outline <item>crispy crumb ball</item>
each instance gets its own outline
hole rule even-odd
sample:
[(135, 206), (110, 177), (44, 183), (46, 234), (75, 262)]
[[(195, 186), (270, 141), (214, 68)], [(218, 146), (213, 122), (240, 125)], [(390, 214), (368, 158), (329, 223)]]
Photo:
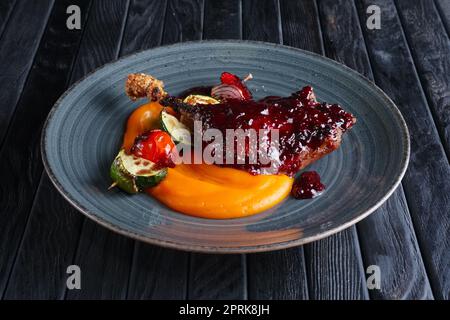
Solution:
[(164, 91), (164, 83), (161, 81), (151, 76), (141, 73), (136, 74), (129, 74), (125, 86), (126, 94), (134, 101), (140, 98), (147, 97), (151, 101), (158, 101), (168, 94)]

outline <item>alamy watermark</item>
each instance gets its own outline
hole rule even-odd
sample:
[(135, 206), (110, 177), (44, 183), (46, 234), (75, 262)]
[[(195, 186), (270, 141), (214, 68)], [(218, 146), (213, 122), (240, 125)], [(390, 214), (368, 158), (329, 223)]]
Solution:
[(81, 10), (79, 6), (75, 5), (71, 5), (67, 7), (66, 12), (69, 15), (66, 21), (66, 25), (69, 30), (75, 30), (73, 29), (80, 30), (81, 28)]
[(69, 274), (69, 275), (66, 281), (66, 285), (69, 290), (73, 290), (75, 289), (80, 290), (81, 288), (81, 270), (79, 266), (77, 265), (69, 265), (66, 270), (66, 273)]
[(371, 265), (367, 267), (366, 272), (369, 275), (366, 281), (367, 288), (370, 290), (375, 290), (373, 289), (380, 290), (381, 288), (381, 271), (379, 266), (377, 265)]
[(276, 173), (281, 163), (279, 148), (280, 146), (278, 129), (261, 129), (257, 130), (252, 128), (242, 129), (229, 129), (221, 130), (213, 128), (203, 129), (201, 121), (194, 121), (193, 126), (193, 138), (188, 130), (183, 128), (173, 129), (171, 135), (181, 137), (184, 143), (177, 145), (176, 152), (173, 159), (175, 164), (199, 164), (201, 163), (221, 165), (226, 164), (230, 165), (257, 164), (262, 166), (262, 173), (269, 174)]
[(377, 30), (381, 29), (381, 10), (379, 6), (375, 5), (371, 5), (367, 7), (366, 12), (370, 16), (367, 18), (366, 25), (369, 30), (379, 29)]
[[(80, 30), (81, 28), (81, 8), (77, 5), (71, 5), (67, 7), (66, 12), (69, 15), (66, 21), (66, 25), (69, 30), (75, 30), (73, 29)], [(366, 27), (370, 30), (381, 29), (381, 8), (377, 5), (371, 5), (367, 7), (366, 12), (369, 15), (366, 21)]]

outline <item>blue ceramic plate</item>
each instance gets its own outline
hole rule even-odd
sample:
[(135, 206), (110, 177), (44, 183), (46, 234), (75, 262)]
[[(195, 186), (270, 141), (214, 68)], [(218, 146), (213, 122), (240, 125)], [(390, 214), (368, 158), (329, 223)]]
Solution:
[[(104, 226), (125, 235), (150, 243), (184, 250), (228, 253), (266, 251), (294, 246), (322, 238), (346, 228), (367, 216), (383, 203), (397, 187), (406, 170), (410, 149), (408, 131), (404, 120), (393, 102), (374, 84), (357, 73), (340, 64), (312, 53), (280, 45), (242, 41), (205, 41), (171, 45), (134, 54), (102, 67), (72, 87), (59, 100), (49, 114), (42, 137), (42, 150), (45, 167), (51, 179), (57, 188), (70, 203), (87, 216)], [(118, 190), (106, 191), (110, 184), (109, 167), (120, 146), (126, 118), (141, 102), (131, 102), (124, 93), (124, 81), (129, 73), (142, 72), (151, 74), (164, 81), (168, 92), (174, 95), (190, 87), (215, 84), (222, 70), (242, 75), (252, 72), (254, 79), (248, 85), (257, 98), (268, 95), (288, 95), (307, 84), (312, 84), (319, 100), (340, 104), (358, 118), (357, 124), (345, 135), (340, 149), (308, 167), (319, 172), (327, 189), (323, 195), (312, 200), (302, 201), (288, 199), (272, 209), (250, 217), (226, 220), (213, 220), (191, 217), (171, 210), (145, 194), (130, 196)]]

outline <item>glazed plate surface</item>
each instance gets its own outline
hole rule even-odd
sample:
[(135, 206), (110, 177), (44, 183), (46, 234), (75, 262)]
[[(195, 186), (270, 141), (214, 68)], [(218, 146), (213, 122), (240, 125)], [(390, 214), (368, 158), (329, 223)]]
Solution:
[[(42, 152), (45, 167), (53, 183), (69, 202), (88, 217), (117, 232), (150, 243), (183, 250), (224, 253), (251, 252), (274, 250), (298, 245), (325, 237), (346, 228), (367, 216), (383, 203), (397, 187), (406, 170), (410, 151), (408, 130), (400, 113), (394, 104), (379, 88), (357, 73), (333, 61), (308, 52), (280, 45), (242, 41), (204, 41), (171, 45), (134, 54), (102, 67), (69, 89), (58, 101), (47, 119), (42, 138)], [(307, 168), (319, 172), (327, 189), (321, 196), (311, 200), (301, 201), (290, 198), (272, 209), (250, 217), (226, 220), (211, 220), (192, 217), (171, 210), (145, 194), (130, 196), (118, 190), (106, 191), (110, 184), (109, 167), (120, 146), (126, 120), (129, 114), (144, 101), (131, 102), (124, 92), (124, 82), (129, 73), (142, 72), (150, 74), (164, 81), (166, 90), (173, 96), (191, 87), (216, 84), (222, 71), (228, 71), (243, 76), (252, 72), (254, 79), (247, 83), (256, 98), (271, 95), (287, 96), (308, 83), (313, 86), (319, 101), (338, 103), (357, 117), (357, 124), (345, 135), (341, 148)]]

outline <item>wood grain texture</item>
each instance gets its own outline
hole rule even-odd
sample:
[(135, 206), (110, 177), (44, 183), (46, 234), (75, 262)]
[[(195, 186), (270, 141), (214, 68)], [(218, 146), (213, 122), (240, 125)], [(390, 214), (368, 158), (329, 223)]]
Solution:
[(188, 285), (188, 299), (221, 299), (234, 300), (247, 298), (246, 287), (245, 255), (225, 255), (203, 254), (191, 254)]
[(167, 249), (161, 247), (153, 246), (137, 241), (133, 260), (127, 299), (185, 299), (187, 295), (187, 287), (188, 253), (184, 252)]
[(376, 265), (380, 267), (381, 278), (380, 289), (368, 290), (372, 299), (408, 299), (433, 299), (433, 295), (412, 223), (407, 203), (401, 186), (378, 210), (358, 224), (359, 238), (366, 269), (371, 265)]
[[(133, 257), (132, 269), (129, 279), (129, 286), (127, 298), (134, 299), (182, 299), (186, 297), (187, 291), (188, 253), (170, 250), (138, 242), (136, 242)], [(161, 44), (166, 34), (163, 30), (166, 5), (164, 1), (133, 1), (130, 6), (129, 13), (125, 30), (121, 54), (127, 54), (135, 51), (147, 49)], [(176, 20), (181, 22), (175, 27), (187, 27), (190, 31), (195, 28), (183, 21), (182, 16), (178, 16)], [(169, 31), (172, 37), (178, 38), (175, 31)], [(197, 21), (192, 21), (192, 23), (197, 25)]]
[[(294, 47), (299, 48), (318, 53), (322, 53), (323, 48), (320, 30), (319, 20), (317, 16), (317, 9), (315, 1), (280, 1), (280, 6), (281, 24), (284, 44)], [(313, 17), (305, 18), (312, 14)]]
[[(53, 0), (45, 0), (40, 2), (32, 1), (18, 0), (0, 39), (0, 62), (0, 81), (2, 85), (0, 92), (0, 146), (2, 146), (8, 127), (8, 125), (14, 112), (30, 70), (43, 33), (45, 29), (47, 21), (53, 5)], [(8, 7), (6, 2), (3, 9), (6, 21)]]
[(120, 55), (125, 55), (133, 52), (142, 50), (157, 46), (161, 44), (166, 7), (166, 0), (132, 0), (129, 11), (123, 41), (121, 48)]
[[(71, 263), (80, 266), (82, 274), (82, 286), (81, 290), (66, 290), (66, 299), (125, 299), (127, 295), (129, 277), (131, 269), (134, 241), (110, 231), (87, 218), (84, 218), (84, 223), (79, 241), (77, 253), (75, 258)], [(75, 247), (76, 242), (72, 242), (72, 247)], [(64, 231), (69, 233), (70, 229)], [(79, 212), (77, 216), (82, 216)]]
[(394, 3), (386, 0), (361, 0), (356, 3), (361, 21), (366, 21), (365, 9), (372, 4), (380, 6), (384, 26), (378, 30), (362, 29), (365, 37), (367, 48), (371, 62), (376, 83), (391, 97), (400, 109), (408, 125), (411, 137), (411, 153), (409, 166), (403, 181), (404, 190), (424, 262), (433, 292), (435, 298), (449, 298), (450, 290), (450, 279), (448, 266), (450, 261), (450, 224), (449, 210), (450, 206), (450, 167), (424, 96), (401, 26)]
[[(431, 290), (415, 235), (402, 187), (400, 187), (382, 207), (357, 225), (359, 240), (361, 244), (365, 269), (370, 265), (378, 265), (382, 271), (381, 290), (369, 290), (371, 297), (377, 299), (421, 299), (432, 298)], [(373, 76), (358, 17), (354, 3), (343, 0), (320, 0), (318, 4), (321, 20), (326, 55), (348, 66), (373, 80)]]
[(446, 29), (448, 35), (450, 36), (450, 2), (447, 0), (435, 0), (435, 4), (440, 15), (442, 21)]
[(213, 0), (205, 0), (203, 37), (205, 39), (238, 39), (242, 38), (242, 25), (241, 13), (242, 15), (241, 0), (236, 0), (221, 1)]
[(8, 21), (13, 9), (16, 2), (16, 0), (5, 0), (0, 2), (0, 38), (3, 33), (3, 31)]
[[(367, 299), (368, 295), (365, 285), (365, 275), (362, 265), (361, 256), (356, 229), (353, 225), (346, 230), (322, 240), (304, 246), (310, 299)], [(280, 1), (283, 34), (284, 44), (292, 46), (322, 54), (324, 53), (320, 27), (320, 19), (315, 1), (295, 2)]]
[(84, 32), (83, 37), (72, 73), (71, 79), (71, 83), (76, 82), (90, 72), (108, 62), (112, 61), (118, 57), (130, 0), (94, 0), (90, 9), (89, 16)]
[[(43, 183), (40, 184), (36, 198), (36, 202), (31, 213), (30, 218), (9, 282), (4, 298), (9, 299), (60, 299), (65, 287), (67, 277), (66, 268), (72, 264), (75, 248), (81, 229), (81, 220), (77, 211), (68, 205), (59, 193), (55, 191), (46, 174), (43, 174)], [(86, 283), (83, 272), (83, 284)]]
[(276, 0), (242, 0), (242, 34), (244, 39), (248, 39), (260, 41), (267, 41), (279, 43), (281, 42), (281, 37), (279, 19), (279, 2)]
[(432, 1), (422, 0), (413, 2), (400, 0), (396, 2), (399, 14), (410, 49), (421, 81), (435, 120), (438, 131), (442, 137), (444, 148), (447, 153), (447, 157), (450, 158), (450, 40), (443, 25), (438, 12)]
[(249, 286), (248, 291), (248, 299), (277, 300), (304, 300), (309, 298), (308, 290), (307, 277), (303, 247), (294, 248), (272, 252), (248, 255), (248, 282)]
[[(38, 184), (43, 170), (39, 147), (41, 127), (51, 107), (66, 87), (81, 35), (81, 31), (72, 31), (65, 28), (67, 6), (76, 2), (85, 13), (88, 9), (89, 1), (68, 1), (58, 1), (53, 9), (48, 24), (21, 98), (18, 104), (15, 116), (11, 122), (10, 129), (0, 153), (0, 174), (4, 182), (0, 186), (0, 201), (1, 205), (0, 226), (0, 294), (4, 292), (6, 283), (11, 271), (16, 256), (16, 252), (23, 235)], [(60, 266), (55, 267), (48, 264), (46, 260), (54, 257), (43, 255), (49, 252), (42, 249), (42, 244), (48, 244), (32, 237), (28, 233), (35, 233), (43, 238), (50, 230), (40, 230), (32, 226), (26, 230), (28, 235), (23, 241), (23, 247), (25, 251), (20, 252), (17, 259), (19, 263), (12, 274), (12, 289), (7, 292), (10, 297), (31, 297), (38, 298), (55, 297), (61, 288), (56, 282), (62, 275), (51, 271), (59, 270)], [(44, 268), (49, 268), (47, 274), (41, 274), (43, 282), (48, 280), (48, 289), (41, 292), (35, 290), (31, 285), (37, 285), (37, 274), (33, 275), (33, 268), (41, 263)], [(54, 225), (50, 224), (45, 227), (55, 226), (54, 233), (47, 234), (52, 236), (52, 240), (62, 246), (61, 250), (56, 252), (62, 253), (67, 238), (57, 239), (56, 232), (70, 223), (66, 223), (62, 220)], [(38, 215), (48, 208), (43, 205), (35, 209), (34, 213)], [(34, 250), (36, 261), (26, 254)], [(47, 189), (42, 188), (39, 195), (43, 197)], [(65, 261), (65, 256), (60, 256), (56, 261)], [(48, 195), (48, 199), (57, 199), (55, 195)], [(82, 15), (82, 27), (85, 22)], [(66, 215), (70, 221), (71, 215)], [(49, 248), (55, 244), (49, 244)]]
[(309, 289), (310, 298), (316, 300), (342, 300), (367, 299), (368, 297), (363, 269), (359, 249), (358, 239), (354, 228), (350, 228), (325, 239), (313, 242), (305, 247), (305, 252), (307, 264)]
[(364, 42), (364, 40), (360, 26), (358, 15), (352, 2), (340, 0), (336, 1), (324, 0), (318, 0), (318, 8), (321, 19), (321, 25), (324, 42), (324, 47), (326, 56), (343, 64), (357, 71), (368, 78), (373, 79), (372, 71)]
[(178, 42), (201, 39), (202, 35), (203, 13), (204, 0), (168, 0), (167, 8), (164, 27), (164, 32), (162, 44), (168, 44)]

